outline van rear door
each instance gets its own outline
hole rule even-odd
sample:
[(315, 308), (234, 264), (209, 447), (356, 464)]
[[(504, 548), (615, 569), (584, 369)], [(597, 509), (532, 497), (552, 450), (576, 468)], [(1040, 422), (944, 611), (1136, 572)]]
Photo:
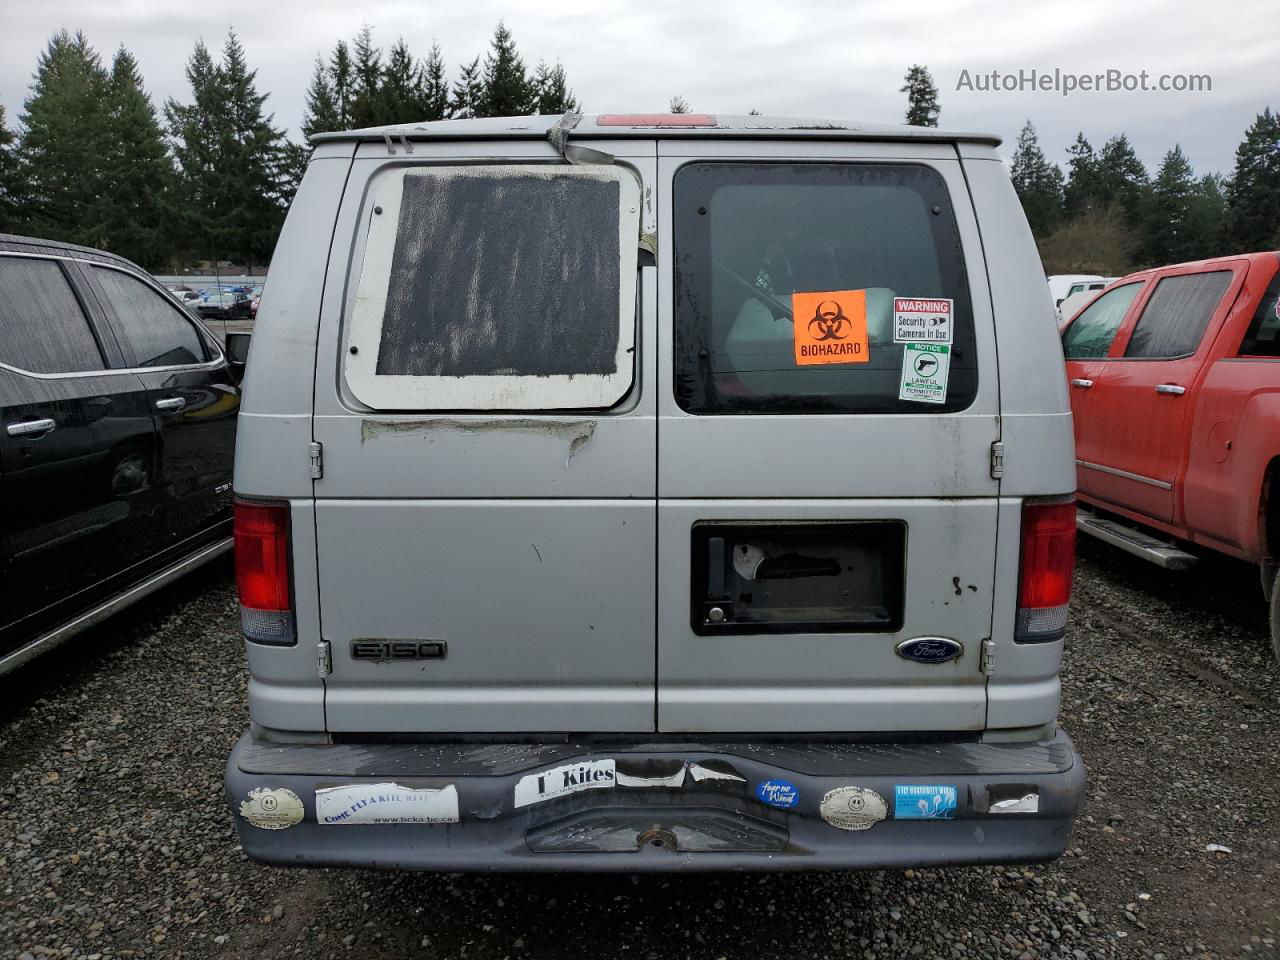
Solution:
[(660, 731), (806, 732), (969, 731), (982, 729), (987, 715), (981, 644), (991, 633), (998, 494), (989, 456), (999, 433), (998, 379), (991, 305), (974, 214), (955, 149), (946, 145), (734, 143), (726, 159), (724, 141), (667, 140), (659, 143), (660, 222), (659, 369), (675, 376), (659, 393), (658, 526), (658, 724)]
[(638, 254), (642, 235), (654, 231), (653, 203), (642, 199), (655, 180), (655, 146), (651, 140), (595, 145), (619, 156), (616, 164), (567, 166), (545, 140), (476, 144), (419, 141), (411, 158), (389, 157), (384, 143), (361, 145), (348, 185), (327, 284), (316, 389), (315, 435), (323, 465), (315, 484), (318, 564), (323, 630), (333, 664), (326, 682), (326, 723), (331, 732), (468, 732), (652, 731), (654, 727), (656, 426), (653, 384), (654, 268)]

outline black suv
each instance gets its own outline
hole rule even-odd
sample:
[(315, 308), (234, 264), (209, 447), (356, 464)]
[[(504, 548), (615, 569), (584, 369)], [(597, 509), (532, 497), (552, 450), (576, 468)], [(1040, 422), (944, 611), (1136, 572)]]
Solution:
[(210, 333), (161, 286), (134, 264), (110, 253), (59, 243), (0, 234), (0, 558), (3, 601), (0, 605), (0, 674), (230, 548), (230, 503), (240, 372)]

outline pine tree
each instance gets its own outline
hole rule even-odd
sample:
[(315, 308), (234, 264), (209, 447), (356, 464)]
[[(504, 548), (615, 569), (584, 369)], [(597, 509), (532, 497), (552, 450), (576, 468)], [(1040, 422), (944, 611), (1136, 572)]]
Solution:
[(545, 61), (540, 61), (535, 71), (533, 82), (536, 99), (536, 113), (543, 115), (560, 115), (571, 112), (580, 112), (579, 103), (568, 88), (566, 75), (563, 67), (558, 61), (554, 67), (548, 67)]
[(99, 215), (95, 219), (102, 224), (105, 247), (154, 270), (172, 261), (171, 194), (174, 183), (173, 164), (152, 101), (143, 88), (136, 60), (128, 50), (121, 46), (114, 57), (107, 93), (106, 112), (113, 135), (108, 139)]
[(354, 126), (352, 119), (352, 102), (355, 84), (354, 69), (348, 46), (345, 41), (338, 41), (330, 58), (328, 69), (329, 82), (331, 86), (339, 125), (337, 129), (345, 130)]
[(18, 213), (22, 191), (20, 184), (15, 147), (16, 135), (7, 127), (3, 105), (0, 105), (0, 232), (14, 232), (20, 229)]
[(267, 263), (283, 217), (283, 203), (289, 186), (284, 175), (283, 133), (271, 125), (273, 117), (262, 112), (267, 95), (256, 92), (256, 72), (248, 68), (244, 51), (234, 32), (229, 33), (220, 63), (215, 65), (203, 43), (198, 43), (186, 70), (195, 102), (185, 106), (171, 100), (166, 107), (181, 173), (181, 188), (192, 225), (202, 236), (197, 252), (216, 259), (231, 258), (250, 266)]
[(904, 85), (899, 91), (907, 94), (908, 104), (906, 114), (906, 124), (915, 126), (937, 127), (940, 114), (938, 91), (927, 68), (920, 65), (912, 65), (907, 72)]
[(1061, 222), (1063, 206), (1063, 180), (1061, 170), (1046, 159), (1040, 147), (1034, 126), (1029, 118), (1019, 136), (1013, 157), (1010, 175), (1033, 233), (1038, 239), (1047, 236)]
[(1064, 202), (1066, 217), (1075, 218), (1094, 208), (1098, 196), (1097, 175), (1098, 159), (1090, 143), (1080, 131), (1071, 147), (1068, 148), (1067, 179), (1064, 189)]
[(466, 119), (480, 116), (481, 100), (483, 93), (483, 84), (480, 78), (479, 56), (469, 64), (464, 65), (460, 68), (458, 80), (455, 82), (450, 103), (450, 117), (456, 119)]
[(478, 106), (478, 116), (490, 117), (521, 116), (535, 112), (536, 106), (536, 94), (526, 73), (523, 61), (519, 55), (512, 34), (500, 20), (492, 39), (490, 52), (485, 59), (482, 92)]
[(425, 111), (423, 81), (420, 69), (401, 36), (389, 51), (381, 87), (382, 121), (388, 123), (407, 123), (423, 120)]
[(1234, 173), (1227, 187), (1227, 241), (1233, 253), (1280, 248), (1280, 113), (1273, 113), (1269, 107), (1256, 117), (1236, 151)]
[(1197, 186), (1191, 166), (1178, 144), (1164, 156), (1152, 186), (1150, 203), (1146, 212), (1144, 227), (1145, 244), (1144, 254), (1148, 262), (1159, 265), (1182, 262), (1195, 258), (1200, 245), (1200, 239), (1191, 235), (1192, 208), (1196, 198)]
[(314, 66), (312, 78), (305, 97), (305, 108), (301, 128), (303, 135), (308, 138), (317, 133), (344, 129), (339, 107), (329, 75), (329, 70), (318, 55)]
[(672, 114), (686, 114), (690, 112), (690, 106), (682, 95), (674, 95), (669, 102), (668, 112)]
[[(1236, 252), (1232, 244), (1222, 242), (1223, 228), (1227, 220), (1227, 208), (1225, 186), (1222, 176), (1215, 174), (1206, 174), (1196, 183), (1188, 210), (1187, 229), (1189, 254), (1186, 259), (1197, 260)], [(1280, 244), (1273, 244), (1273, 249)]]
[(442, 52), (438, 43), (434, 42), (421, 71), (422, 101), (423, 110), (421, 119), (429, 121), (446, 119), (449, 115), (449, 87)]
[(1118, 205), (1123, 212), (1133, 233), (1140, 235), (1150, 199), (1149, 178), (1145, 167), (1137, 156), (1125, 134), (1117, 134), (1108, 140), (1099, 152), (1097, 168), (1097, 187), (1099, 200), (1108, 205)]
[(98, 56), (82, 33), (71, 34), (64, 29), (53, 36), (39, 59), (30, 94), (23, 105), (22, 130), (17, 149), (18, 175), (24, 184), (23, 207), (23, 230), (36, 236), (94, 245), (104, 243), (103, 225), (98, 220), (105, 158), (112, 135), (104, 106), (110, 80)]
[(384, 107), (381, 94), (383, 76), (382, 51), (373, 45), (371, 28), (365, 23), (355, 40), (352, 49), (354, 54), (352, 66), (353, 83), (350, 108), (352, 126), (359, 128), (384, 123)]

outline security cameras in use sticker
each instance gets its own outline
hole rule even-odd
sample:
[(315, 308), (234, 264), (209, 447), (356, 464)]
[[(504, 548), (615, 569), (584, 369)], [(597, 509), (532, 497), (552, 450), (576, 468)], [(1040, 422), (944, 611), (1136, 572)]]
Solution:
[(935, 403), (945, 403), (949, 373), (950, 347), (944, 344), (910, 343), (904, 345), (899, 400)]
[(792, 294), (793, 330), (796, 365), (866, 363), (869, 359), (866, 302), (866, 290), (798, 292)]
[(953, 327), (954, 303), (953, 299), (896, 297), (894, 301), (894, 341), (900, 343), (942, 343), (949, 344), (953, 342)]

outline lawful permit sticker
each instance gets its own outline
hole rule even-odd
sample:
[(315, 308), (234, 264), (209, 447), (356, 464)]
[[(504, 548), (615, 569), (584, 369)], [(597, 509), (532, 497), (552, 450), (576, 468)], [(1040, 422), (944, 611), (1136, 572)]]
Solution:
[(459, 822), (458, 794), (455, 785), (438, 788), (411, 788), (392, 782), (355, 784), (316, 789), (315, 794), (317, 822), (323, 825), (383, 824), (446, 824)]
[(901, 785), (895, 785), (894, 810), (894, 819), (926, 819), (933, 820), (954, 819), (957, 806), (957, 788), (953, 785)]
[(903, 362), (899, 395), (900, 400), (934, 403), (945, 403), (949, 373), (950, 346), (944, 344), (908, 343), (903, 348)]
[(887, 817), (887, 806), (883, 797), (873, 790), (855, 786), (844, 786), (828, 791), (820, 803), (820, 815), (827, 823), (840, 829), (852, 831), (867, 830)]
[(518, 808), (588, 789), (612, 788), (616, 782), (615, 759), (603, 759), (570, 764), (539, 773), (528, 775), (517, 782), (514, 792), (514, 806)]
[(793, 329), (795, 360), (798, 365), (864, 363), (869, 361), (866, 303), (866, 290), (854, 290), (792, 293)]
[(953, 327), (954, 301), (950, 299), (895, 297), (894, 302), (894, 341), (901, 343), (942, 343), (949, 344), (953, 342)]
[(286, 788), (271, 788), (259, 787), (249, 791), (247, 800), (240, 802), (240, 815), (250, 824), (261, 829), (276, 830), (291, 827), (302, 821), (304, 814), (304, 807), (299, 795)]

